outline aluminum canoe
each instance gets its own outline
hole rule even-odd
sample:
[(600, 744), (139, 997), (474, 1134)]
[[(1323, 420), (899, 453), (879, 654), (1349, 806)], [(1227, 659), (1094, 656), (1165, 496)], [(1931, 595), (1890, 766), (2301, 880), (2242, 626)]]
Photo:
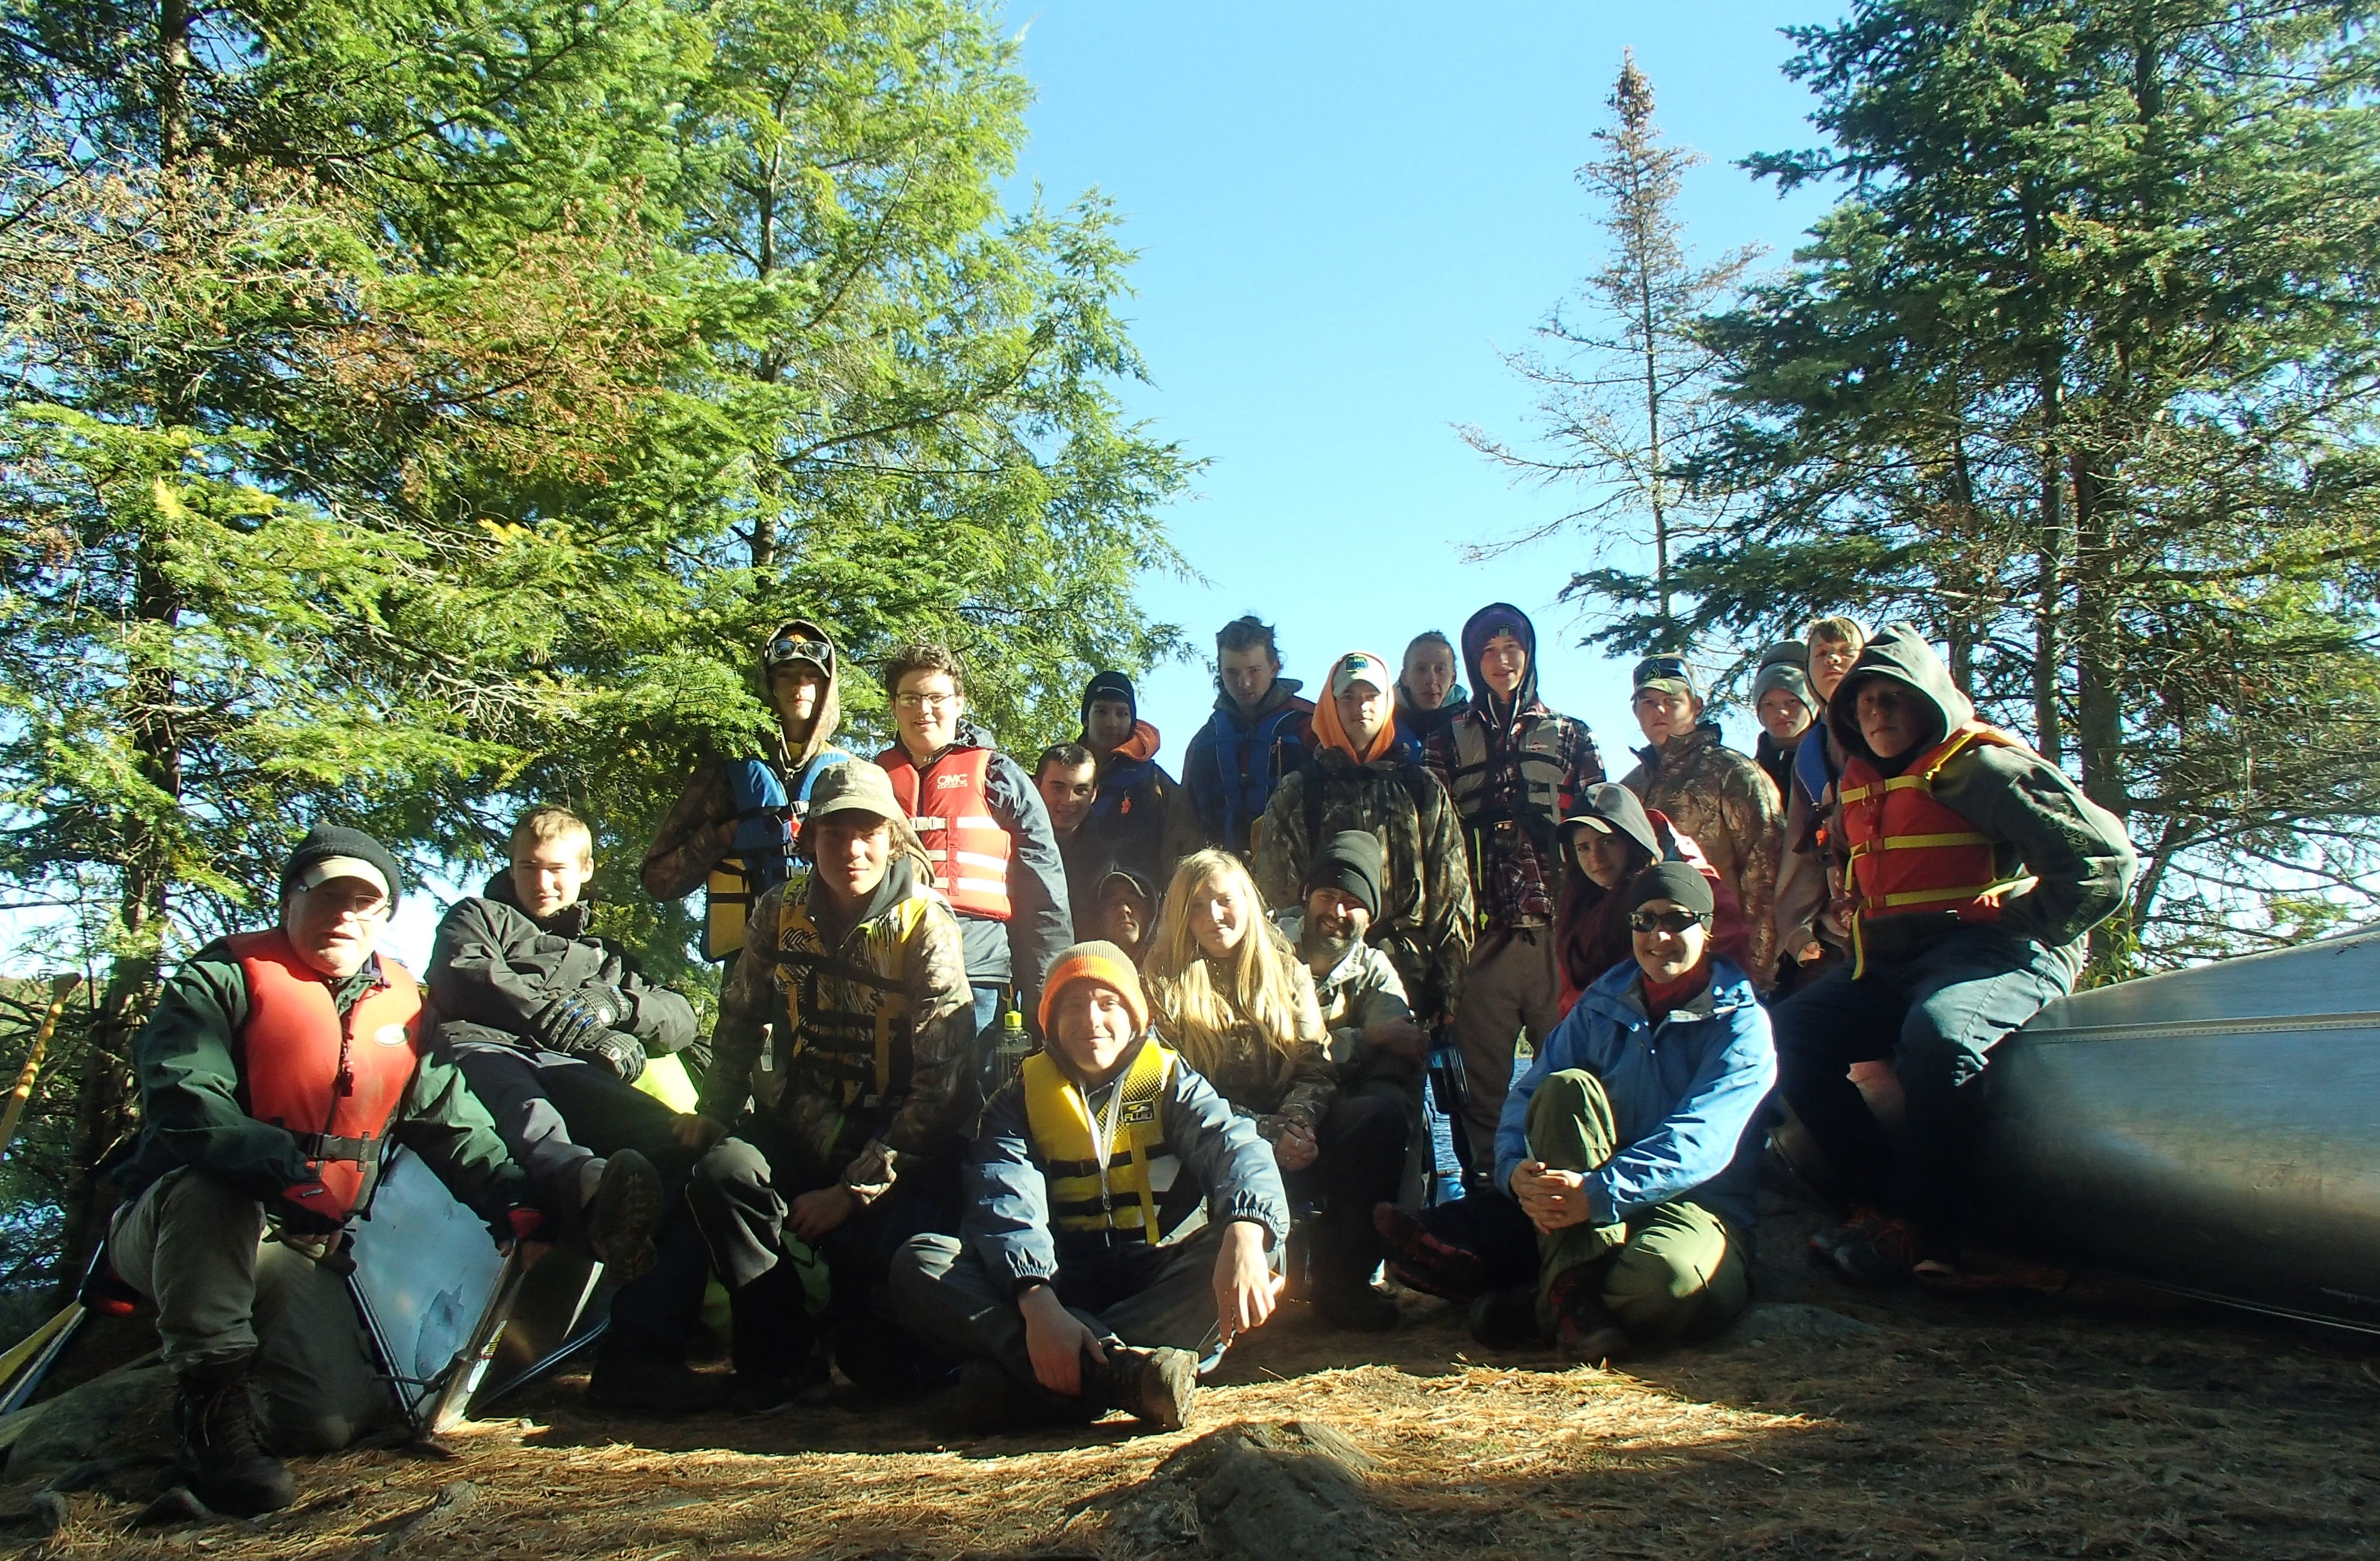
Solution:
[(2380, 1333), (2380, 928), (2135, 980), (2061, 998), (1998, 1047), (1985, 1074), (1986, 1124), (1973, 1188), (2002, 1231), (2075, 1264), (2228, 1303)]

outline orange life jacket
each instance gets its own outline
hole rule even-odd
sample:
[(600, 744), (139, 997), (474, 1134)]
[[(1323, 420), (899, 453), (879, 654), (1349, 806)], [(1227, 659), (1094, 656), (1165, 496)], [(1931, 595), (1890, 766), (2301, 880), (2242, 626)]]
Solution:
[(379, 961), (382, 985), (361, 997), (341, 1021), (330, 982), (301, 961), (284, 930), (234, 936), (226, 941), (242, 972), (249, 1010), (238, 1035), (239, 1090), (249, 1116), (292, 1132), (317, 1179), (285, 1190), (292, 1201), (333, 1219), (343, 1219), (361, 1204), (377, 1174), (385, 1131), (402, 1103), (419, 1059), (420, 991), (409, 973), (384, 953)]
[(2027, 880), (1998, 877), (1996, 853), (1999, 842), (1932, 795), (1936, 779), (1949, 760), (1977, 744), (2024, 747), (2020, 739), (1979, 721), (1970, 721), (1911, 762), (1900, 775), (1885, 778), (1867, 756), (1852, 756), (1845, 766), (1837, 789), (1856, 902), (1853, 930), (1856, 975), (1864, 970), (1861, 927), (1872, 918), (1915, 913), (1951, 913), (1963, 922), (1997, 922), (2007, 892)]
[(1013, 915), (1006, 874), (1014, 850), (1014, 841), (990, 814), (986, 784), (994, 750), (960, 745), (948, 750), (922, 772), (899, 745), (878, 756), (877, 762), (890, 774), (894, 796), (907, 810), (934, 871), (934, 885), (959, 913), (1005, 922)]

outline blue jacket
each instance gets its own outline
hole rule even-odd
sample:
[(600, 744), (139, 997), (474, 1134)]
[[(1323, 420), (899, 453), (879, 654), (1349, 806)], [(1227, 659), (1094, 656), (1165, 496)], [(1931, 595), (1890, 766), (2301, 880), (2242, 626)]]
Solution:
[(1762, 1136), (1753, 1124), (1778, 1074), (1769, 1018), (1742, 970), (1713, 955), (1711, 984), (1703, 995), (1654, 1026), (1645, 1016), (1639, 970), (1632, 960), (1616, 965), (1594, 983), (1539, 1049), (1532, 1068), (1508, 1096), (1497, 1132), (1497, 1189), (1509, 1194), (1512, 1174), (1529, 1156), (1524, 1135), (1529, 1104), (1541, 1081), (1554, 1071), (1578, 1070), (1595, 1075), (1605, 1086), (1621, 1148), (1603, 1168), (1586, 1176), (1585, 1189), (1598, 1226), (1633, 1220), (1659, 1204), (1690, 1197), (1747, 1231), (1756, 1223), (1757, 1167)]
[[(967, 1155), (960, 1236), (1004, 1295), (1027, 1279), (1050, 1280), (1077, 1244), (1100, 1257), (1110, 1250), (1102, 1239), (1059, 1231), (1050, 1225), (1043, 1165), (1030, 1135), (1022, 1081), (1013, 1081), (990, 1099)], [(1274, 1248), (1287, 1238), (1290, 1209), (1273, 1154), (1250, 1119), (1238, 1116), (1204, 1078), (1185, 1063), (1176, 1070), (1161, 1110), (1168, 1149), (1204, 1194), (1211, 1225), (1244, 1219), (1264, 1227)], [(1088, 1095), (1090, 1108), (1099, 1110), (1123, 1076)]]

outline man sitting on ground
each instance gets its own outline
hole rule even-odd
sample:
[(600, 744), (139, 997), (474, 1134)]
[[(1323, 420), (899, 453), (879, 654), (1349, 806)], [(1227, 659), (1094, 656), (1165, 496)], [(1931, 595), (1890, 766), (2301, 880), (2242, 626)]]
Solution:
[[(1915, 628), (1894, 623), (1871, 640), (1835, 692), (1828, 720), (1847, 758), (1837, 788), (1855, 910), (1852, 962), (1829, 972), (1777, 1010), (1781, 1091), (1822, 1150), (1852, 1219), (1813, 1237), (1813, 1247), (1856, 1281), (1885, 1284), (1922, 1272), (1955, 1273), (1955, 1241), (1991, 1048), (2050, 1001), (2070, 991), (2083, 962), (2087, 932), (2125, 903), (2137, 861), (2120, 821), (2084, 796), (2061, 768), (1984, 721)], [(1881, 1059), (1894, 1063), (1907, 1107), (1900, 1159), (1848, 1074), (1852, 1065)]]
[[(974, 1429), (993, 1430), (1025, 1418), (1092, 1418), (1117, 1409), (1171, 1431), (1188, 1422), (1201, 1351), (1265, 1323), (1278, 1288), (1267, 1256), (1287, 1235), (1289, 1209), (1273, 1156), (1253, 1126), (1149, 1032), (1149, 1010), (1136, 970), (1112, 945), (1095, 941), (1070, 948), (1053, 963), (1042, 998), (1041, 1027), (1050, 1043), (990, 1105), (968, 1158), (966, 1209), (960, 1236), (920, 1235), (895, 1263), (893, 1287), (902, 1319), (919, 1335), (963, 1357), (960, 1411)], [(1188, 1240), (1160, 1245), (1160, 1201), (1179, 1175), (1203, 1192), (1208, 1223)]]
[(1629, 889), (1633, 959), (1615, 966), (1590, 986), (1508, 1096), (1496, 1144), (1498, 1188), (1415, 1216), (1384, 1204), (1377, 1214), (1395, 1277), (1410, 1287), (1473, 1303), (1472, 1329), (1482, 1343), (1500, 1349), (1549, 1334), (1566, 1357), (1589, 1361), (1717, 1334), (1745, 1307), (1762, 1131), (1754, 1124), (1777, 1073), (1768, 1020), (1743, 972), (1710, 951), (1711, 882), (1686, 862), (1659, 862), (1642, 871)]
[(1158, 897), (1154, 884), (1125, 868), (1112, 867), (1100, 878), (1095, 896), (1097, 916), (1094, 928), (1099, 939), (1115, 944), (1138, 966), (1145, 957), (1157, 923)]
[[(811, 869), (765, 896), (755, 909), (746, 947), (722, 996), (713, 1061), (696, 1113), (679, 1119), (682, 1141), (700, 1151), (687, 1199), (731, 1296), (737, 1401), (749, 1412), (769, 1412), (824, 1378), (788, 1236), (816, 1247), (826, 1259), (832, 1290), (825, 1317), (836, 1361), (860, 1387), (894, 1393), (922, 1381), (917, 1348), (888, 1325), (880, 1292), (893, 1252), (917, 1232), (954, 1228), (959, 1158), (976, 1095), (970, 1077), (976, 1035), (959, 923), (931, 886), (931, 867), (882, 768), (845, 764), (820, 779), (797, 845)], [(755, 1069), (776, 1083), (774, 1097), (743, 1110)]]
[[(485, 1219), (499, 1244), (533, 1237), (541, 1226), (529, 1184), (457, 1071), (427, 1049), (419, 989), (400, 963), (375, 950), (402, 887), (396, 860), (370, 835), (320, 825), (301, 841), (281, 873), (279, 926), (210, 942), (179, 967), (133, 1047), (143, 1129), (123, 1180), (131, 1199), (115, 1214), (106, 1251), (115, 1273), (154, 1302), (165, 1362), (178, 1376), (179, 1481), (212, 1510), (243, 1518), (289, 1506), (296, 1485), (277, 1454), (334, 1452), (395, 1419), (398, 1408), (349, 1292), (340, 1259), (350, 1222), (367, 1209), (391, 1140), (418, 1155), (455, 1197)], [(624, 1222), (610, 1233), (622, 1243), (644, 1239)]]

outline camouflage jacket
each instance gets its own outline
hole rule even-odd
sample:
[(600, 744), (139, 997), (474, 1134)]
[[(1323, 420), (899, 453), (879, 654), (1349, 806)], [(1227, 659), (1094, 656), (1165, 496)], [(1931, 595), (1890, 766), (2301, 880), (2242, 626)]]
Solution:
[[(1387, 878), (1367, 940), (1389, 955), (1425, 1025), (1455, 1011), (1475, 926), (1473, 892), (1459, 815), (1442, 785), (1432, 772), (1394, 754), (1361, 766), (1341, 750), (1328, 749), (1281, 780), (1258, 829), (1252, 875), (1270, 907), (1281, 910), (1300, 905), (1314, 840), (1343, 830), (1371, 831), (1384, 843)], [(1307, 800), (1307, 788), (1320, 784), (1318, 819)]]
[(939, 896), (913, 887), (908, 864), (896, 862), (877, 899), (846, 928), (819, 927), (834, 965), (822, 968), (808, 990), (820, 1010), (868, 1021), (880, 1004), (896, 1004), (889, 1086), (870, 1104), (840, 1101), (818, 1090), (795, 1087), (806, 1041), (795, 988), (801, 973), (776, 954), (792, 940), (796, 917), (787, 911), (787, 896), (806, 896), (811, 880), (804, 874), (761, 896), (749, 918), (746, 943), (722, 986), (712, 1061), (698, 1107), (703, 1115), (733, 1124), (749, 1091), (759, 1094), (760, 1107), (810, 1149), (822, 1168), (868, 1199), (890, 1188), (906, 1158), (956, 1162), (978, 1103), (970, 1072), (977, 1035), (958, 920)]
[(1725, 883), (1735, 890), (1750, 935), (1752, 967), (1747, 973), (1764, 991), (1775, 979), (1778, 938), (1772, 909), (1783, 836), (1783, 810), (1773, 782), (1752, 757), (1721, 745), (1717, 725), (1706, 722), (1656, 747), (1636, 750), (1640, 763), (1621, 780), (1648, 807), (1664, 813), (1678, 830), (1692, 837)]

